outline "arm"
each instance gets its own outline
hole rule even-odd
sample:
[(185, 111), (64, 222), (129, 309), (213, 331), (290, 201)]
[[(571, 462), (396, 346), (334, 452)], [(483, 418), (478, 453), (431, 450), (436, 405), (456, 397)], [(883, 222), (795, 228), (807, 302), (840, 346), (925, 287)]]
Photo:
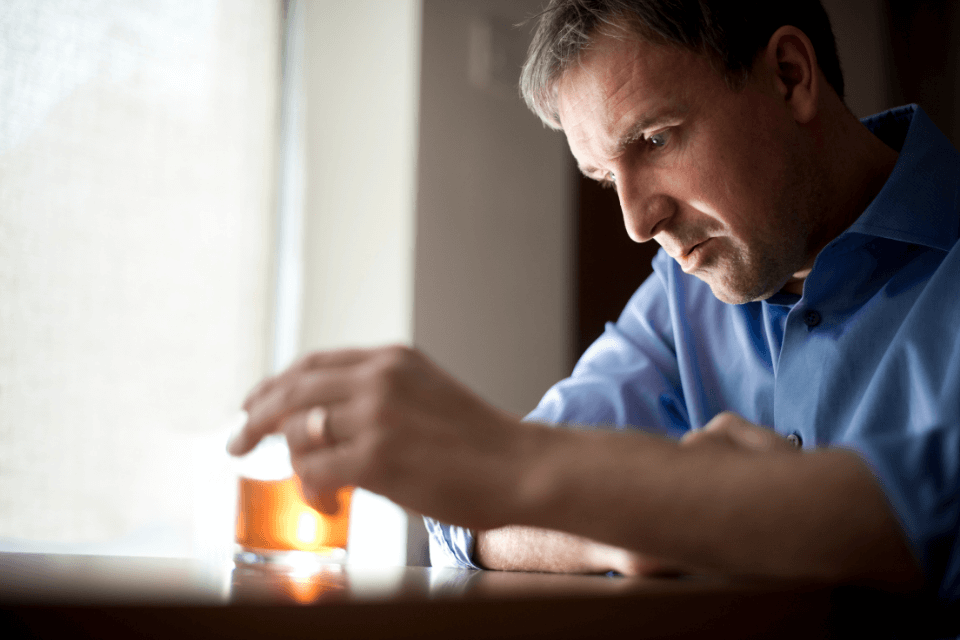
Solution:
[[(508, 526), (503, 528), (476, 532), (473, 561), (482, 568), (502, 570), (574, 573), (603, 573), (614, 571), (624, 575), (660, 575), (682, 573), (679, 567), (629, 550), (600, 543), (578, 536), (557, 531), (532, 527)], [(715, 447), (760, 452), (771, 450), (794, 451), (794, 446), (774, 432), (726, 416), (713, 421), (701, 430), (689, 431), (681, 441), (687, 447)]]
[[(720, 414), (698, 442), (675, 443), (638, 434), (578, 433), (563, 430), (548, 445), (538, 467), (525, 473), (522, 512), (539, 514), (543, 526), (572, 525), (577, 533), (668, 559), (694, 572), (796, 578), (914, 588), (920, 585), (920, 571), (872, 473), (855, 454), (840, 450), (800, 453), (776, 443), (751, 447), (730, 443), (729, 432), (756, 429), (732, 414)], [(612, 509), (619, 514), (614, 524), (603, 516)], [(598, 455), (578, 455), (577, 451), (594, 450)]]
[[(558, 429), (523, 422), (484, 403), (414, 350), (396, 347), (314, 354), (254, 390), (245, 405), (251, 420), (230, 447), (235, 455), (247, 451), (266, 433), (283, 430), (290, 443), (293, 465), (304, 486), (306, 497), (322, 509), (338, 486), (356, 483), (423, 513), (478, 530), (523, 525), (563, 531), (698, 570), (729, 575), (761, 575), (914, 586), (920, 574), (879, 486), (861, 460), (852, 453), (835, 449), (799, 454), (779, 448), (752, 450), (708, 441), (696, 447), (646, 434)], [(306, 412), (317, 404), (326, 408), (324, 428), (307, 430)], [(728, 413), (717, 419), (735, 421)]]
[(626, 575), (655, 575), (675, 572), (665, 564), (632, 551), (593, 541), (583, 537), (559, 531), (526, 526), (511, 525), (501, 528), (477, 532), (474, 559), (481, 568), (512, 571), (532, 571), (562, 573), (605, 573), (613, 571)]

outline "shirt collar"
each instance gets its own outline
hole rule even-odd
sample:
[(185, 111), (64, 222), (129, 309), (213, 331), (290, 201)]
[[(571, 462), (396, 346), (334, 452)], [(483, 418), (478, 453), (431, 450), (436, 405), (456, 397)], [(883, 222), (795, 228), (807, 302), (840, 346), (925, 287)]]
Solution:
[(889, 146), (899, 151), (899, 157), (893, 171), (877, 196), (846, 233), (859, 233), (892, 239), (949, 251), (960, 235), (960, 217), (957, 212), (960, 199), (960, 154), (937, 128), (921, 108), (914, 104), (887, 111), (862, 120), (863, 124)]

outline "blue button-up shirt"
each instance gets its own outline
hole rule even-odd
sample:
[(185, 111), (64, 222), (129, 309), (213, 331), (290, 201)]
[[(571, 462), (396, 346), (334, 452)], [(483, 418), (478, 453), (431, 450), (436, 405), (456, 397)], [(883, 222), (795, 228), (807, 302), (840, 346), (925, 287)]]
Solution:
[[(633, 296), (621, 316), (584, 354), (570, 377), (553, 386), (527, 419), (534, 421), (650, 428), (678, 436), (701, 427), (721, 411), (730, 410), (786, 436), (796, 435), (804, 448), (842, 447), (857, 451), (874, 470), (930, 583), (948, 600), (960, 599), (960, 554), (958, 550), (958, 516), (960, 504), (960, 249), (957, 244), (960, 227), (960, 155), (920, 109), (911, 105), (865, 119), (864, 124), (901, 155), (887, 183), (857, 221), (820, 252), (799, 296), (780, 293), (765, 301), (732, 306), (716, 300), (707, 284), (684, 273), (662, 250), (653, 261), (654, 273)], [(433, 563), (473, 567), (471, 531), (428, 520)]]

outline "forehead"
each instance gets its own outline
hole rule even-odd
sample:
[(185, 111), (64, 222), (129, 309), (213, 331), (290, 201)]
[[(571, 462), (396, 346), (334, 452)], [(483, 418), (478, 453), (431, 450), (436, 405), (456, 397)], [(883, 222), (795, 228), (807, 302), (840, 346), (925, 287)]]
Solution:
[(582, 145), (612, 135), (626, 135), (625, 129), (634, 129), (668, 112), (686, 112), (718, 91), (727, 88), (721, 75), (711, 67), (706, 58), (676, 46), (655, 44), (632, 35), (600, 35), (579, 62), (562, 74), (557, 86), (558, 108), (561, 125), (573, 147), (576, 141)]

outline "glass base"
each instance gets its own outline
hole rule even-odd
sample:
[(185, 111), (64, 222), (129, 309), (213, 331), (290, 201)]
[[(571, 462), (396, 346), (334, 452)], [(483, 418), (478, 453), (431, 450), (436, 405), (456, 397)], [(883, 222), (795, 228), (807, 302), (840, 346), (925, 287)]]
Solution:
[(344, 548), (328, 547), (321, 551), (310, 551), (267, 549), (249, 547), (237, 544), (234, 553), (234, 563), (238, 566), (258, 565), (264, 568), (280, 570), (312, 571), (332, 565), (337, 566), (345, 564), (348, 555)]

